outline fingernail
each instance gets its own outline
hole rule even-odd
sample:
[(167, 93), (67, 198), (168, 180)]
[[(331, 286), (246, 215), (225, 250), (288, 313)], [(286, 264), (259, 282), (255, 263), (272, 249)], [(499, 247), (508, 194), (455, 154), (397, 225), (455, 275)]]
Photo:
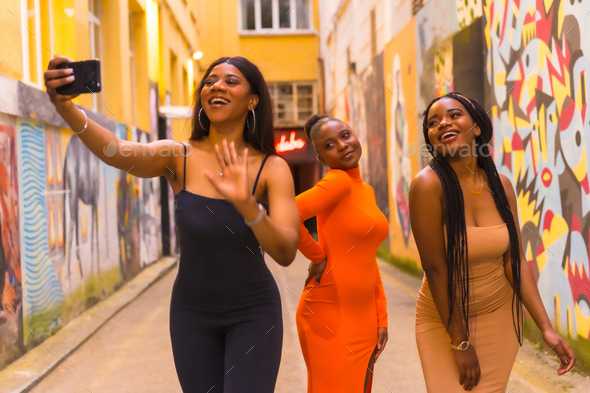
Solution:
[(381, 349), (381, 344), (378, 344), (378, 349)]

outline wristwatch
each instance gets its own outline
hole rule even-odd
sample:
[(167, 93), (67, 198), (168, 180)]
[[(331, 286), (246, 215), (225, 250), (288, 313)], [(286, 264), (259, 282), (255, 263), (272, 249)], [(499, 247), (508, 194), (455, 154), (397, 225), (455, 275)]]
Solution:
[(451, 348), (455, 350), (464, 351), (465, 351), (469, 348), (470, 344), (470, 342), (468, 341), (462, 341), (461, 343), (456, 346), (451, 343)]

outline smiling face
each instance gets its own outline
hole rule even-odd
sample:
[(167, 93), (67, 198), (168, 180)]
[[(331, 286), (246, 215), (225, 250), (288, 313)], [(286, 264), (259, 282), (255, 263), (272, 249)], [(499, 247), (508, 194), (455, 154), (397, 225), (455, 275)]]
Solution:
[(430, 143), (438, 153), (444, 156), (450, 151), (459, 151), (462, 146), (474, 146), (475, 138), (481, 134), (480, 128), (473, 120), (471, 116), (464, 106), (458, 101), (452, 98), (445, 98), (437, 101), (432, 105), (428, 113), (428, 120), (427, 124), (429, 129), (428, 138)]
[(327, 121), (317, 132), (314, 136), (314, 145), (318, 154), (318, 159), (322, 164), (334, 169), (348, 170), (357, 167), (362, 153), (362, 148), (357, 136), (353, 133), (348, 125), (340, 121)]
[(250, 85), (241, 72), (234, 66), (226, 62), (219, 64), (212, 69), (209, 75), (205, 78), (205, 82), (200, 94), (201, 104), (205, 113), (213, 125), (225, 122), (231, 122), (244, 121), (247, 112), (255, 108), (258, 103), (258, 95), (252, 94)]

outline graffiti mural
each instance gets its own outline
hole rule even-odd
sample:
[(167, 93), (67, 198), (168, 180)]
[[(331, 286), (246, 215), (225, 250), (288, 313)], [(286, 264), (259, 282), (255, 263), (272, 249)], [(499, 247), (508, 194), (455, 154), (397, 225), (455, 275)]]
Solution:
[(482, 14), (482, 0), (456, 0), (457, 4), (458, 19), (460, 28), (462, 29), (474, 22), (476, 18), (480, 17)]
[(22, 352), (22, 280), (21, 271), (18, 193), (18, 177), (15, 130), (16, 126), (16, 117), (0, 114), (0, 368), (17, 358)]
[[(367, 126), (365, 112), (365, 98), (361, 86), (361, 78), (354, 74), (352, 74), (348, 85), (344, 92), (344, 112), (342, 116), (337, 118), (345, 119), (356, 133), (364, 152), (369, 152), (368, 148)], [(361, 171), (361, 176), (365, 179), (369, 179), (369, 154), (362, 154), (359, 164)]]
[[(83, 281), (86, 274), (100, 274), (100, 267), (99, 262), (101, 258), (99, 249), (98, 212), (101, 208), (98, 201), (101, 197), (100, 186), (102, 179), (100, 161), (83, 143), (75, 134), (67, 145), (63, 167), (63, 189), (67, 194), (67, 203), (64, 207), (63, 216), (69, 214), (68, 225), (62, 225), (62, 235), (67, 244), (65, 256), (66, 274), (66, 280), (70, 289), (77, 286), (77, 280)], [(88, 245), (90, 248), (87, 261), (89, 261), (89, 272), (82, 267), (83, 260), (82, 256)], [(72, 267), (74, 257), (77, 261), (77, 267)], [(71, 276), (76, 273), (76, 277)]]
[(391, 213), (390, 225), (391, 229), (391, 247), (397, 250), (402, 250), (408, 247), (411, 234), (408, 199), (409, 185), (412, 178), (412, 163), (417, 152), (416, 126), (416, 118), (413, 114), (416, 110), (416, 82), (414, 26), (413, 20), (386, 46), (384, 55), (385, 73), (385, 105), (387, 110), (388, 152), (389, 175), (390, 179), (389, 191), (393, 209)]
[(389, 211), (389, 203), (388, 178), (383, 175), (387, 173), (387, 138), (384, 99), (384, 75), (383, 52), (374, 58), (369, 68), (360, 74), (361, 86), (363, 91), (365, 108), (364, 109), (366, 128), (368, 150), (364, 150), (364, 155), (368, 157), (368, 176), (363, 180), (368, 183), (374, 188), (377, 205), (383, 213)]
[(411, 172), (410, 158), (404, 154), (404, 148), (409, 145), (409, 128), (406, 113), (407, 110), (401, 80), (401, 68), (399, 55), (396, 53), (393, 63), (393, 87), (394, 95), (391, 106), (390, 147), (389, 151), (391, 174), (391, 194), (394, 198), (394, 202), (396, 209), (396, 219), (402, 230), (403, 239), (406, 246), (409, 238), (410, 232), (408, 195)]
[[(157, 260), (162, 254), (162, 234), (160, 222), (161, 218), (160, 191), (160, 178), (138, 179), (139, 189), (138, 201), (139, 207), (139, 255), (141, 268)], [(153, 141), (150, 134), (144, 131), (136, 130), (136, 138), (138, 143), (148, 143)]]
[(21, 236), (20, 240), (24, 263), (20, 270), (23, 275), (23, 344), (28, 348), (39, 342), (96, 302), (113, 292), (120, 285), (121, 277), (117, 262), (119, 249), (108, 246), (116, 243), (116, 215), (115, 192), (110, 192), (106, 189), (115, 179), (109, 181), (107, 167), (94, 156), (70, 130), (19, 118), (17, 123), (18, 137), (19, 183), (23, 185), (19, 190)]
[[(119, 256), (119, 265), (122, 278), (125, 282), (134, 276), (140, 271), (140, 251), (139, 204), (140, 186), (139, 179), (125, 171), (119, 170), (116, 182), (117, 204), (118, 243), (120, 251)], [(132, 140), (132, 131), (122, 124), (117, 125), (117, 135), (120, 139), (127, 140)]]
[(441, 42), (441, 43), (436, 49), (434, 55), (435, 88), (435, 97), (437, 97), (448, 93), (454, 91), (453, 84), (454, 80), (453, 75), (453, 44), (452, 37), (449, 37)]
[(24, 344), (28, 345), (54, 329), (61, 324), (61, 310), (63, 305), (64, 297), (57, 274), (48, 256), (49, 246), (48, 225), (46, 192), (46, 173), (44, 128), (41, 123), (31, 120), (18, 118), (17, 123), (18, 166), (19, 172), (19, 195), (20, 223), (22, 230), (21, 242), (22, 258), (23, 263), (21, 270), (26, 278), (23, 283), (23, 304)]
[(56, 208), (59, 212), (55, 219), (49, 219), (50, 226), (49, 233), (57, 232), (57, 242), (55, 246), (50, 242), (50, 250), (51, 260), (58, 274), (59, 282), (65, 297), (61, 318), (64, 324), (90, 306), (114, 291), (120, 284), (120, 274), (117, 264), (118, 250), (111, 246), (116, 244), (116, 219), (115, 196), (109, 181), (108, 174), (109, 168), (94, 155), (90, 151), (72, 131), (46, 125), (46, 155), (48, 207), (51, 199), (56, 200)]
[[(416, 65), (418, 94), (416, 110), (412, 109), (419, 120), (414, 132), (418, 134), (418, 142), (421, 147), (424, 143), (421, 127), (422, 113), (428, 104), (436, 95), (438, 90), (452, 89), (451, 83), (452, 67), (452, 61), (448, 61), (452, 56), (452, 47), (446, 40), (459, 30), (459, 26), (456, 0), (432, 0), (422, 6), (415, 16)], [(420, 157), (420, 169), (426, 166), (429, 158)], [(439, 74), (435, 71), (438, 64)]]
[(515, 186), (519, 205), (522, 238), (527, 260), (536, 277), (543, 302), (558, 331), (576, 340), (590, 337), (590, 270), (588, 249), (590, 230), (590, 186), (588, 175), (590, 160), (587, 149), (590, 138), (590, 108), (588, 104), (590, 64), (590, 2), (575, 0), (531, 0), (509, 1), (485, 0), (483, 6), (485, 22), (485, 47), (486, 99), (495, 128), (494, 157), (501, 172), (508, 176)]

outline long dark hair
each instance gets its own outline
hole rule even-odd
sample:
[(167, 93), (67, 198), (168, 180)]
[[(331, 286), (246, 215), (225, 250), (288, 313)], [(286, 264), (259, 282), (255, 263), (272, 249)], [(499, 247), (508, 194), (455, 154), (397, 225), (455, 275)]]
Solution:
[[(252, 114), (249, 112), (247, 116), (247, 121), (244, 126), (243, 137), (245, 142), (249, 143), (256, 149), (265, 154), (277, 154), (274, 142), (274, 131), (272, 105), (269, 91), (266, 83), (258, 67), (248, 60), (239, 56), (237, 57), (222, 57), (212, 63), (206, 71), (197, 88), (194, 94), (194, 99), (192, 125), (192, 131), (190, 140), (195, 141), (201, 140), (209, 135), (210, 121), (202, 108), (201, 97), (201, 92), (205, 85), (206, 80), (215, 66), (220, 64), (226, 62), (237, 68), (244, 76), (248, 82), (251, 89), (249, 93), (259, 95), (259, 103), (254, 110), (255, 114), (255, 122)], [(201, 123), (198, 119), (199, 113), (201, 113)], [(200, 123), (207, 128), (203, 128)]]
[(467, 255), (467, 241), (463, 193), (457, 175), (445, 158), (437, 153), (429, 141), (428, 113), (434, 103), (445, 98), (451, 98), (460, 102), (466, 109), (475, 123), (479, 126), (481, 133), (475, 140), (478, 153), (477, 160), (477, 165), (485, 171), (497, 209), (507, 226), (509, 232), (513, 281), (513, 323), (520, 345), (523, 341), (522, 334), (524, 322), (521, 292), (521, 270), (520, 249), (515, 221), (510, 208), (505, 191), (494, 162), (489, 151), (489, 143), (493, 134), (493, 128), (492, 123), (485, 111), (475, 99), (455, 92), (451, 92), (435, 99), (431, 102), (423, 113), (423, 131), (425, 143), (433, 158), (429, 164), (438, 176), (442, 184), (445, 203), (445, 222), (447, 230), (447, 243), (446, 260), (448, 271), (448, 285), (447, 289), (450, 312), (447, 327), (451, 323), (453, 316), (453, 306), (458, 296), (460, 302), (461, 318), (467, 333), (469, 333), (469, 277)]

